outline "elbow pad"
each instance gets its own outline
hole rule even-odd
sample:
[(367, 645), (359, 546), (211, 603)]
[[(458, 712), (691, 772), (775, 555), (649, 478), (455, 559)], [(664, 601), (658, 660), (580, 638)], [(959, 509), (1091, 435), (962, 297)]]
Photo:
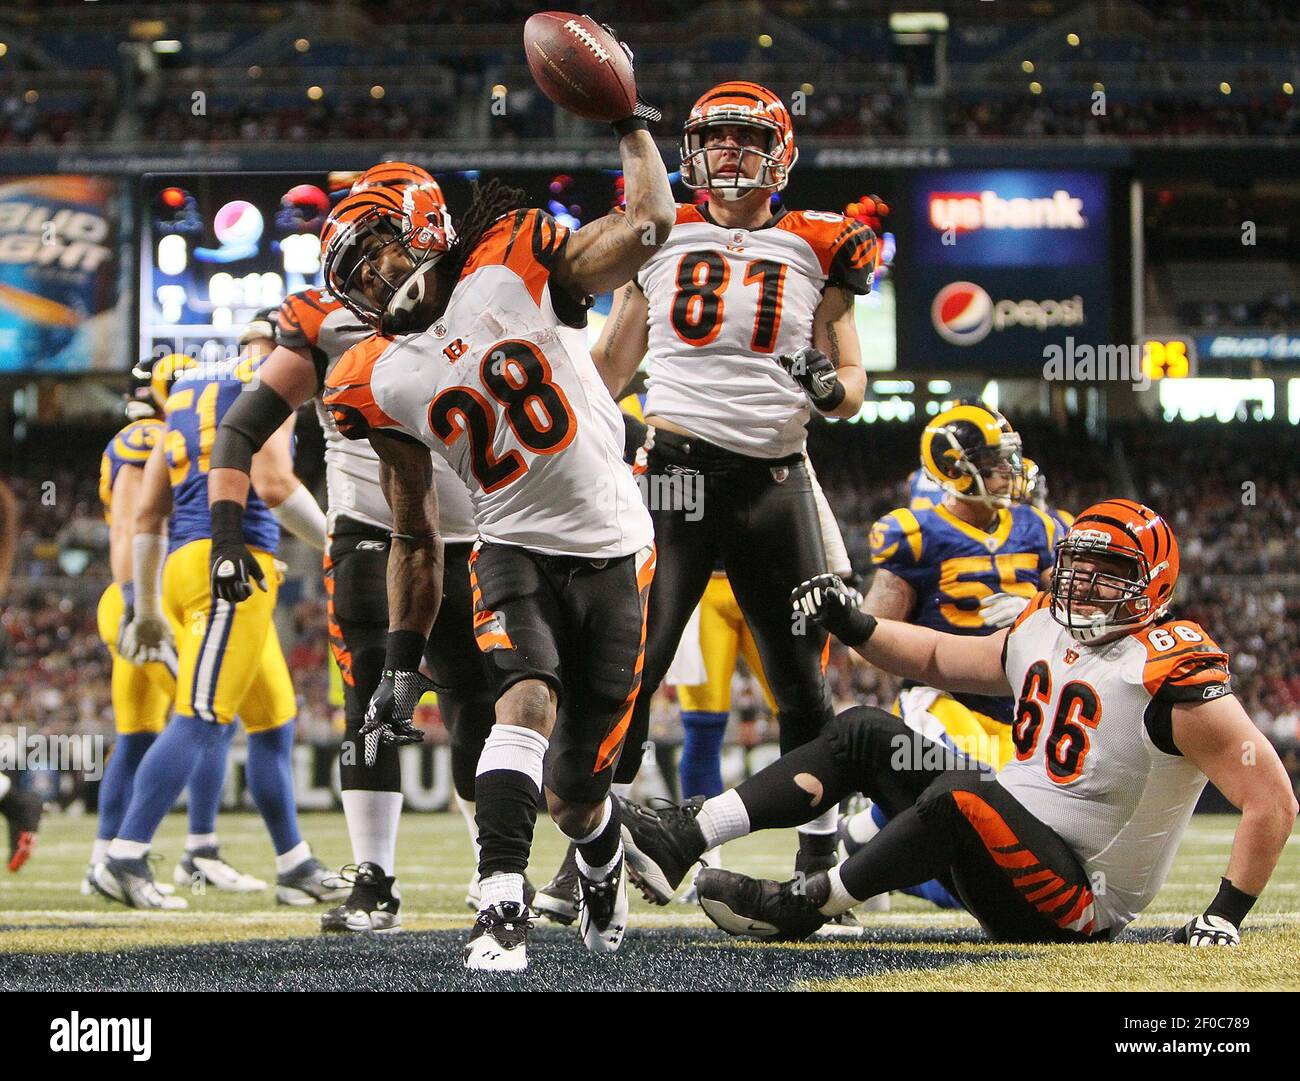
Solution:
[(260, 449), (294, 411), (288, 402), (275, 390), (259, 381), (244, 389), (222, 419), (212, 450), (210, 462), (211, 468), (231, 468), (247, 474), (251, 471), (252, 455)]

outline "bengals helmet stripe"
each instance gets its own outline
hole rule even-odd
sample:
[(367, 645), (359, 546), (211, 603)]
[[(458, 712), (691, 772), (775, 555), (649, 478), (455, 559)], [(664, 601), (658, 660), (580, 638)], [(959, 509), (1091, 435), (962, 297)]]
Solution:
[(378, 188), (397, 190), (412, 186), (428, 191), (439, 205), (446, 206), (446, 200), (436, 179), (426, 170), (421, 167), (401, 161), (385, 161), (369, 168), (352, 184), (350, 195)]
[[(447, 251), (455, 238), (446, 209), (425, 189), (409, 186), (399, 190), (377, 187), (347, 196), (335, 208), (327, 220), (321, 234), (322, 260), (326, 288), (366, 324), (377, 327), (385, 314), (395, 315), (419, 302), (423, 295), (424, 271)], [(411, 265), (400, 281), (390, 280), (379, 267), (378, 255), (391, 245), (397, 245)], [(368, 268), (370, 281), (363, 281), (362, 270)]]
[[(1106, 499), (1081, 512), (1058, 549), (1052, 584), (1052, 618), (1069, 629), (1075, 640), (1089, 644), (1111, 636), (1118, 630), (1128, 633), (1149, 625), (1167, 612), (1179, 572), (1179, 553), (1175, 534), (1165, 519), (1144, 505), (1125, 499)], [(1077, 570), (1080, 560), (1091, 566), (1092, 570)]]
[[(706, 189), (728, 200), (738, 199), (755, 190), (779, 191), (786, 186), (789, 171), (798, 158), (789, 111), (780, 97), (760, 84), (746, 81), (728, 81), (714, 87), (701, 96), (692, 108), (685, 125), (681, 146), (682, 182), (694, 190)], [(742, 147), (737, 167), (747, 153), (756, 155), (762, 160), (756, 177), (745, 177), (739, 167), (736, 175), (714, 177), (709, 168), (704, 133), (707, 128), (721, 124), (742, 125), (766, 129), (769, 133), (767, 150)]]

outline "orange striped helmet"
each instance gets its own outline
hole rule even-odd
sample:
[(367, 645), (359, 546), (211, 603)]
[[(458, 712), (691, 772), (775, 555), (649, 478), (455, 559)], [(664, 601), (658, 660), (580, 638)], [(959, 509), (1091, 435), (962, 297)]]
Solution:
[(1146, 506), (1127, 499), (1107, 499), (1083, 510), (1057, 549), (1052, 585), (1052, 615), (1079, 642), (1090, 643), (1115, 636), (1115, 632), (1132, 633), (1166, 614), (1179, 573), (1179, 553), (1175, 535), (1165, 519)]
[(401, 161), (385, 161), (368, 168), (353, 184), (349, 194), (356, 194), (376, 188), (386, 188), (399, 191), (405, 187), (412, 186), (428, 191), (437, 203), (445, 207), (446, 201), (442, 191), (435, 178), (422, 167)]
[[(450, 247), (455, 237), (446, 208), (429, 191), (414, 185), (398, 190), (378, 186), (346, 196), (332, 211), (321, 233), (322, 259), (326, 288), (366, 324), (377, 327), (385, 314), (395, 316), (415, 306), (424, 296), (426, 273)], [(403, 259), (393, 260), (383, 254), (392, 246)]]
[[(788, 108), (778, 95), (759, 84), (745, 81), (731, 81), (719, 84), (704, 94), (693, 106), (686, 122), (681, 146), (682, 182), (694, 190), (706, 189), (728, 200), (736, 200), (755, 190), (782, 190), (798, 157)], [(766, 148), (742, 147), (733, 173), (713, 176), (708, 163), (707, 129), (722, 125), (734, 125), (760, 129), (766, 136)], [(744, 154), (754, 154), (761, 160), (755, 177), (744, 176)]]

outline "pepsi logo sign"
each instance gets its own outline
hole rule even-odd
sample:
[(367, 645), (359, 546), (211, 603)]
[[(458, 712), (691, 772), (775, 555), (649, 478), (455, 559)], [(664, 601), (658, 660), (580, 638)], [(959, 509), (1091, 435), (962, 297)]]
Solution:
[(992, 328), (993, 318), (993, 303), (988, 293), (979, 285), (965, 281), (956, 281), (942, 288), (935, 297), (931, 309), (932, 322), (936, 331), (944, 340), (957, 345), (973, 345), (983, 340)]

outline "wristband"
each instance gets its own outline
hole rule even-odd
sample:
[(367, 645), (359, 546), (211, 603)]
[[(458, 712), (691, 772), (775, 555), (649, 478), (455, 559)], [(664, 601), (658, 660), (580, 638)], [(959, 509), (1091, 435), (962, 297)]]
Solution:
[(823, 398), (814, 400), (815, 405), (820, 412), (828, 412), (838, 407), (845, 398), (846, 394), (843, 384), (838, 379), (835, 385)]
[(1205, 915), (1214, 915), (1226, 919), (1236, 927), (1240, 927), (1257, 899), (1234, 886), (1225, 876), (1221, 881), (1219, 891), (1214, 900), (1206, 910)]
[(428, 637), (409, 630), (389, 630), (384, 666), (385, 672), (406, 671), (418, 671)]
[(213, 542), (222, 541), (237, 541), (243, 544), (243, 520), (245, 508), (235, 500), (223, 499), (212, 504), (209, 509)]

